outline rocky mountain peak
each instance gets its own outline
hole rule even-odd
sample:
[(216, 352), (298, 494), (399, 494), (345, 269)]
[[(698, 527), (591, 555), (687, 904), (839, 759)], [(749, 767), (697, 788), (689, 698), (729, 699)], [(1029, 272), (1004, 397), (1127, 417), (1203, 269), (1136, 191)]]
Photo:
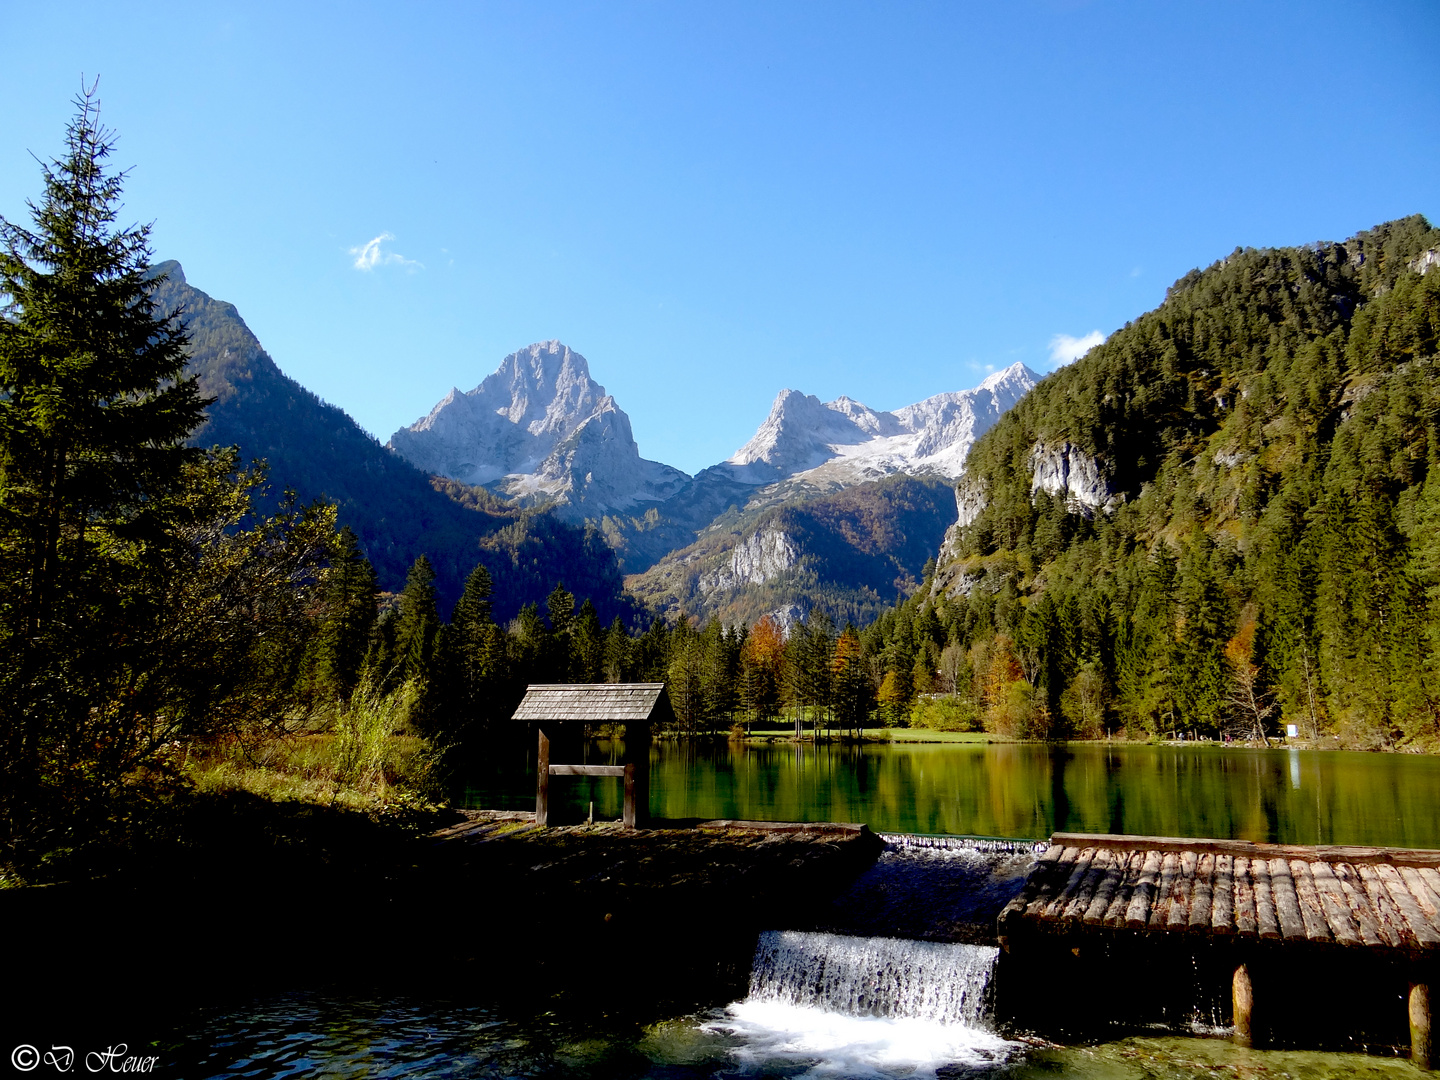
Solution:
[(956, 478), (962, 475), (970, 444), (1038, 382), (1040, 377), (1020, 362), (989, 376), (973, 390), (943, 393), (893, 412), (879, 412), (845, 396), (824, 404), (814, 397), (787, 388), (778, 395), (767, 418), (754, 436), (723, 465), (734, 480), (757, 485), (798, 478), (843, 486), (902, 472)]
[(496, 371), (467, 394), (453, 388), (426, 416), (393, 434), (388, 446), (424, 471), (495, 489), (514, 497), (559, 503), (563, 515), (594, 517), (616, 510), (643, 511), (643, 505), (669, 496), (688, 477), (678, 470), (642, 459), (634, 441), (629, 419), (603, 387), (591, 378), (587, 359), (558, 341), (539, 342), (506, 356)]

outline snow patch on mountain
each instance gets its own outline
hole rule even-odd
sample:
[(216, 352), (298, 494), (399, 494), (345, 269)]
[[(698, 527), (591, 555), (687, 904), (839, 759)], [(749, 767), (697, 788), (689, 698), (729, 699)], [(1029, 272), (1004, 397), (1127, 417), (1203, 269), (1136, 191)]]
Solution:
[(899, 473), (957, 478), (964, 473), (964, 460), (975, 440), (1040, 380), (1038, 375), (1020, 363), (987, 377), (976, 389), (940, 394), (893, 412), (878, 412), (846, 397), (827, 403), (787, 388), (778, 395), (767, 418), (753, 437), (721, 466), (736, 480), (758, 486), (795, 478), (845, 486)]

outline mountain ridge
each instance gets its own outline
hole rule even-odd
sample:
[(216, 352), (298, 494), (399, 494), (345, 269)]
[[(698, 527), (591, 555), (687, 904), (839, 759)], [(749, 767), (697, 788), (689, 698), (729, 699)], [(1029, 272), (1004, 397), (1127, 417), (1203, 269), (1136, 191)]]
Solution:
[(381, 445), (341, 409), (326, 402), (284, 374), (232, 304), (213, 298), (189, 283), (179, 262), (156, 263), (151, 274), (162, 278), (152, 294), (161, 310), (180, 311), (190, 337), (186, 370), (198, 376), (203, 394), (213, 398), (204, 423), (190, 438), (191, 445), (236, 445), (244, 462), (267, 461), (270, 496), (259, 503), (262, 510), (272, 509), (281, 491), (294, 490), (303, 503), (321, 498), (336, 504), (339, 524), (351, 526), (376, 571), (381, 590), (400, 591), (411, 563), (421, 554), (429, 556), (443, 610), (458, 598), (469, 572), (483, 561), (494, 577), (496, 617), (509, 618), (525, 603), (542, 600), (559, 580), (581, 598), (591, 598), (604, 617), (636, 618), (636, 607), (624, 594), (616, 558), (593, 531), (543, 514), (528, 513), (493, 496), (470, 492), (468, 506), (435, 489), (429, 477)]
[(675, 468), (640, 458), (627, 415), (591, 374), (586, 358), (557, 340), (536, 343), (511, 354), (470, 393), (452, 389), (427, 415), (393, 434), (387, 446), (427, 472), (487, 488), (530, 505), (549, 505), (566, 520), (596, 524), (629, 574), (644, 572), (675, 551), (688, 547), (727, 515), (762, 512), (765, 507), (823, 497), (850, 486), (901, 474), (954, 479), (962, 474), (969, 445), (1032, 387), (1040, 377), (1020, 363), (992, 374), (974, 389), (939, 394), (892, 412), (878, 412), (846, 396), (827, 403), (794, 390), (782, 390), (755, 434), (730, 458), (690, 476)]

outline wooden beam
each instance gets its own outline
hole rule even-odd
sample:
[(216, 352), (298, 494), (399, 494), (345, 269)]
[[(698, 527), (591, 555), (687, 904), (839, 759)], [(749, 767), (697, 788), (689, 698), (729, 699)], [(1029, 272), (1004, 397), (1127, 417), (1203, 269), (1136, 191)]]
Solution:
[(549, 765), (548, 771), (550, 776), (583, 776), (606, 777), (624, 777), (627, 766), (593, 765), (557, 765)]
[(1253, 1027), (1254, 991), (1248, 965), (1242, 963), (1236, 967), (1232, 980), (1232, 1011), (1235, 1043), (1247, 1048), (1253, 1045)]
[(620, 769), (624, 785), (624, 795), (622, 817), (624, 827), (628, 829), (636, 828), (637, 815), (636, 810), (636, 766), (633, 762), (624, 766)]
[(1427, 983), (1413, 982), (1410, 986), (1408, 998), (1408, 1009), (1411, 1040), (1411, 1061), (1419, 1068), (1429, 1070), (1432, 1066), (1431, 1015), (1429, 987)]
[(1429, 850), (1380, 847), (1280, 845), (1231, 840), (1076, 833), (1054, 833), (1049, 842), (1067, 847), (1101, 847), (1122, 851), (1163, 851), (1242, 855), (1249, 858), (1322, 860), (1330, 862), (1347, 862), (1353, 865), (1374, 863), (1440, 869), (1440, 850)]
[(550, 767), (549, 761), (550, 753), (550, 742), (544, 731), (540, 730), (538, 734), (537, 779), (537, 792), (535, 822), (536, 826), (546, 826), (548, 821), (548, 798)]

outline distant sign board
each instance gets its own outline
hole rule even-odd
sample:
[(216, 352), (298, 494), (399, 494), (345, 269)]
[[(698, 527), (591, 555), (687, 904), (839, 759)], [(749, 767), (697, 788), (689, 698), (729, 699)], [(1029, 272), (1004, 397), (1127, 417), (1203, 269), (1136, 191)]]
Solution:
[(1298, 725), (1294, 724), (1288, 724), (1286, 727), (1286, 734), (1288, 738), (1297, 738), (1299, 734), (1298, 729)]

